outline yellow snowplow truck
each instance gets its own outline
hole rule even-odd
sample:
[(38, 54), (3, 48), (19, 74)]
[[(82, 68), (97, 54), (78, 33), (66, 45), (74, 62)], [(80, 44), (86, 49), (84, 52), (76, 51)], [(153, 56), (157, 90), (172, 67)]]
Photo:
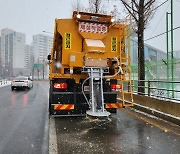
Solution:
[[(113, 17), (109, 15), (105, 15), (74, 11), (73, 14), (72, 19), (56, 19), (55, 22), (53, 46), (51, 52), (48, 56), (50, 73), (49, 74), (50, 85), (49, 92), (49, 111), (50, 115), (78, 115), (87, 114), (91, 116), (97, 116), (104, 117), (108, 116), (112, 113), (116, 113), (117, 108), (120, 108), (124, 106), (133, 106), (131, 81), (130, 78), (130, 63), (129, 44), (128, 29), (129, 25), (125, 20), (121, 23), (115, 23)], [(121, 101), (117, 103), (117, 93), (120, 91)], [(128, 101), (125, 100), (126, 94), (129, 94), (131, 99)]]

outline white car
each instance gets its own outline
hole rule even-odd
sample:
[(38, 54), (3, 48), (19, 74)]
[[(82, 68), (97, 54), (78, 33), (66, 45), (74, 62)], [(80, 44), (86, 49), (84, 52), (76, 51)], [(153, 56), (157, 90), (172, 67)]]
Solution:
[(33, 87), (33, 83), (31, 79), (28, 77), (22, 76), (18, 76), (20, 77), (16, 77), (13, 81), (12, 79), (11, 86), (11, 90), (14, 90), (15, 88), (18, 89), (22, 88), (25, 89), (29, 89)]

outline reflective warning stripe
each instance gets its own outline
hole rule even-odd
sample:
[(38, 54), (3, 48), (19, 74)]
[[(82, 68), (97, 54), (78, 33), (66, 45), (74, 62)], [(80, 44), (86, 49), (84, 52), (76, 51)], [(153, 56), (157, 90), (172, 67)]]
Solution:
[(106, 108), (122, 108), (122, 104), (118, 103), (108, 103), (107, 105), (106, 103)]
[(73, 110), (74, 108), (74, 104), (58, 104), (54, 105), (54, 110)]

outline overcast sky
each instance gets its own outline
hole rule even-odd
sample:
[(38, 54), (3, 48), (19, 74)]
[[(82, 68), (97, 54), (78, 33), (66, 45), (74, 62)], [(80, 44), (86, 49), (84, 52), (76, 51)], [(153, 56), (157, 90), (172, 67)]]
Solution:
[[(161, 33), (166, 32), (166, 12), (170, 12), (171, 7), (170, 3), (171, 1), (169, 0), (168, 2), (157, 10), (153, 18), (150, 22), (146, 30), (145, 37), (145, 39), (147, 39), (151, 37), (155, 36)], [(163, 35), (161, 36), (148, 41), (145, 41), (145, 43), (146, 43), (157, 48), (166, 52), (166, 35)], [(180, 16), (179, 18), (180, 12), (180, 0), (173, 0), (174, 2), (174, 22), (174, 28), (180, 26)], [(174, 32), (174, 50), (180, 50), (180, 28), (176, 30)], [(160, 1), (162, 2), (166, 1), (164, 0)], [(170, 17), (169, 18), (170, 20)], [(170, 27), (170, 24), (169, 25)], [(170, 36), (170, 33), (169, 34)]]
[[(42, 31), (53, 32), (54, 28), (54, 18), (70, 18), (72, 14), (72, 3), (77, 0), (0, 0), (0, 29), (9, 28), (19, 32), (26, 33), (26, 43), (30, 44), (32, 41), (32, 35), (42, 33)], [(165, 12), (170, 11), (170, 0), (166, 4), (159, 8), (154, 17), (149, 24), (145, 34), (145, 39), (149, 38), (158, 34), (165, 32), (166, 28), (165, 20)], [(164, 36), (145, 42), (159, 49), (166, 51), (166, 35), (162, 35)], [(178, 16), (180, 13), (180, 0), (174, 0), (174, 27), (180, 26), (180, 19)], [(180, 28), (174, 32), (175, 38), (175, 50), (180, 50)], [(88, 5), (88, 0), (80, 0), (83, 5), (86, 6)], [(158, 0), (159, 4), (166, 0)]]

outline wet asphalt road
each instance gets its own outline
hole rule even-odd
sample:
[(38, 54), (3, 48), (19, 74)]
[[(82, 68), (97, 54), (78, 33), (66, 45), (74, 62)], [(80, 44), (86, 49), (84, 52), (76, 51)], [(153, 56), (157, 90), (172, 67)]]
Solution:
[(59, 154), (99, 154), (103, 153), (108, 154), (163, 154), (180, 154), (180, 127), (153, 117), (145, 115), (131, 109), (120, 109), (117, 114), (113, 115), (107, 119), (98, 119), (87, 117), (50, 117), (50, 124), (52, 119), (55, 123), (54, 131), (53, 135), (50, 127), (49, 133), (50, 131), (49, 137), (55, 140), (52, 145), (51, 139), (49, 145), (48, 130), (49, 121), (48, 114), (48, 82), (41, 81), (39, 82), (34, 82), (34, 86), (33, 89), (25, 91), (15, 91), (11, 92), (10, 87), (0, 88), (0, 154), (48, 154), (48, 147), (50, 144), (50, 149), (55, 146)]
[(57, 118), (55, 119), (58, 144), (58, 153), (61, 154), (104, 154), (166, 154), (180, 154), (180, 127), (171, 124), (160, 120), (149, 117), (145, 118), (145, 115), (137, 113), (132, 110), (120, 109), (118, 114), (114, 115), (107, 119), (97, 119), (86, 117), (72, 117), (74, 118), (65, 117)]
[(40, 82), (34, 82), (34, 87), (30, 90), (19, 90), (11, 91), (9, 86), (0, 88), (0, 154), (35, 154), (48, 153), (48, 100), (47, 93), (46, 89), (48, 88), (48, 84), (44, 85)]

